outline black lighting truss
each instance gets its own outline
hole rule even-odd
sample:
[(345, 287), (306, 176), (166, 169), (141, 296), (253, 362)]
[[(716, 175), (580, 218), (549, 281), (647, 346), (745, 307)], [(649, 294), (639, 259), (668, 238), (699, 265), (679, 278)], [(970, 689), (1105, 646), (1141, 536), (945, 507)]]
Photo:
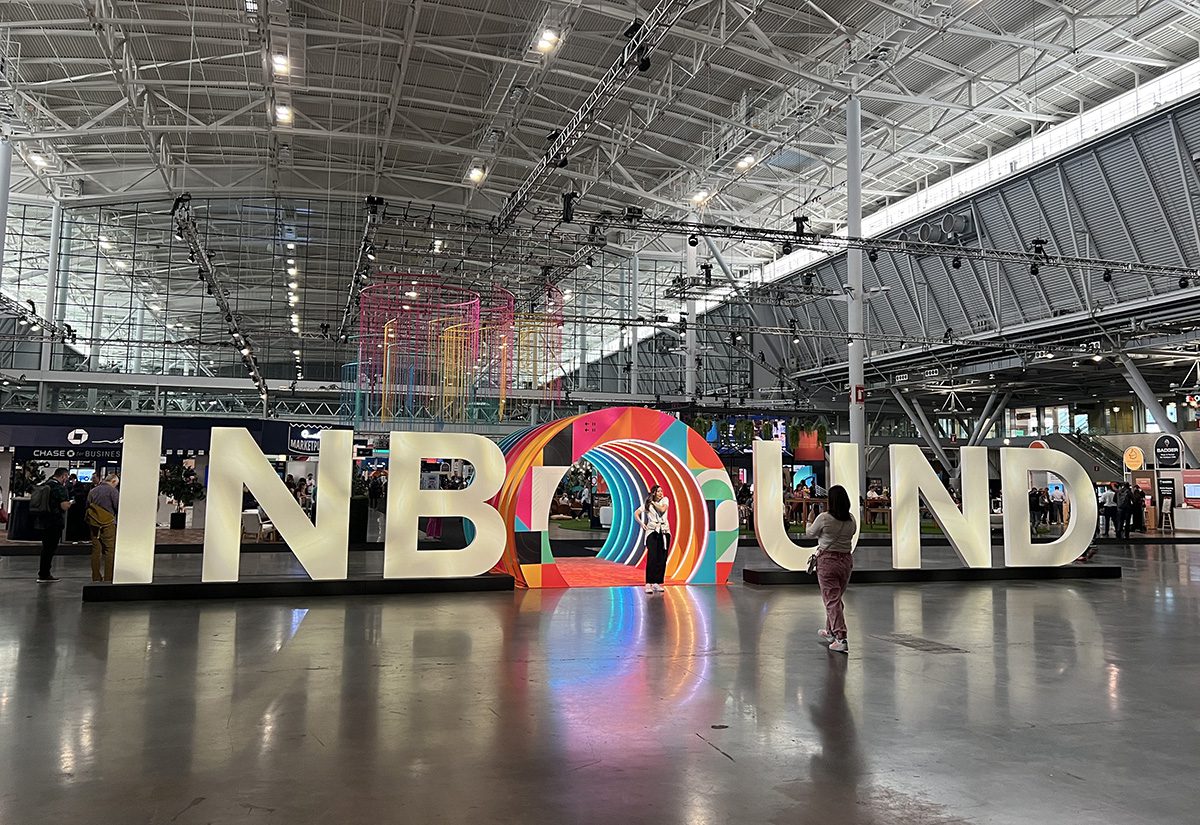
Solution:
[(691, 0), (662, 0), (640, 24), (632, 27), (628, 42), (620, 55), (550, 145), (526, 178), (508, 197), (491, 223), (495, 232), (502, 232), (512, 225), (537, 191), (569, 157), (571, 152), (612, 105), (621, 90), (637, 72), (642, 71), (645, 61), (691, 4)]
[(907, 255), (982, 260), (1044, 266), (1055, 266), (1113, 273), (1137, 273), (1149, 276), (1191, 280), (1200, 278), (1200, 270), (1193, 268), (1069, 256), (1055, 255), (1041, 246), (1032, 251), (1013, 251), (906, 240), (837, 236), (781, 229), (707, 223), (645, 216), (638, 210), (626, 210), (625, 214), (576, 212), (575, 221), (592, 226), (593, 233), (613, 228), (684, 237), (697, 236), (803, 247), (832, 253), (856, 249)]
[(249, 376), (265, 402), (268, 392), (268, 385), (259, 368), (251, 342), (240, 327), (238, 314), (233, 311), (228, 299), (228, 293), (219, 280), (209, 251), (201, 241), (196, 220), (193, 214), (190, 194), (186, 193), (175, 199), (171, 214), (176, 226), (176, 236), (186, 244), (197, 267), (198, 278), (205, 283), (207, 293), (215, 300), (228, 327), (233, 346), (241, 352), (242, 360), (248, 371)]

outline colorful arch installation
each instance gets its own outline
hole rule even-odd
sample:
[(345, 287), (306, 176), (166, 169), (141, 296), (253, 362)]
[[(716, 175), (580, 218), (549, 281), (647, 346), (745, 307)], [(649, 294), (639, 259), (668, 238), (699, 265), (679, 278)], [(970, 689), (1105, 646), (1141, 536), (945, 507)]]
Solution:
[(520, 585), (528, 587), (571, 587), (551, 549), (548, 516), (551, 499), (559, 482), (572, 463), (584, 458), (595, 466), (610, 488), (613, 501), (613, 526), (595, 560), (611, 564), (611, 581), (605, 581), (605, 564), (590, 564), (601, 571), (599, 582), (592, 576), (592, 584), (628, 584), (630, 568), (645, 567), (644, 541), (632, 516), (652, 485), (660, 484), (673, 503), (668, 515), (673, 539), (667, 566), (667, 583), (713, 584), (726, 582), (737, 550), (738, 513), (732, 484), (718, 457), (704, 438), (673, 416), (643, 408), (624, 407), (608, 409), (555, 421), (515, 433), (499, 443), (507, 462), (507, 480), (492, 503), (505, 518), (508, 531), (506, 551), (498, 568), (513, 576)]

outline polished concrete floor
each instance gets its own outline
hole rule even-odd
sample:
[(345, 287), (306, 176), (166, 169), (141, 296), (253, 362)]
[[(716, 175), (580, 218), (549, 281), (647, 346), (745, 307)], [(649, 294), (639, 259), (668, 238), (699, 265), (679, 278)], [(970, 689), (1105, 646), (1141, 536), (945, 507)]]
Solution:
[[(1200, 772), (1200, 546), (1106, 547), (1101, 559), (1127, 565), (1123, 581), (852, 587), (848, 610), (853, 647), (849, 658), (826, 652), (813, 635), (823, 615), (816, 591), (801, 588), (681, 587), (653, 599), (633, 588), (293, 601), (81, 605), (86, 558), (59, 559), (60, 584), (37, 586), (32, 558), (0, 558), (0, 825), (40, 823), (686, 823), (1176, 823), (1197, 821), (1195, 779)], [(293, 570), (284, 558), (259, 554), (246, 557), (247, 576)], [(158, 559), (165, 573), (190, 571), (199, 557)], [(360, 571), (378, 567), (368, 553), (354, 561)]]

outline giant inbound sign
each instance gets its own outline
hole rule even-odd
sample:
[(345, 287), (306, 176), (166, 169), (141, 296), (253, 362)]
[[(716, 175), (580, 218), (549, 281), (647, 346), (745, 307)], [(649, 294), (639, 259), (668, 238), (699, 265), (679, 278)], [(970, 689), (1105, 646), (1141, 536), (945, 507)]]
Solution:
[[(531, 463), (528, 439), (506, 440), (522, 448), (507, 454), (491, 440), (474, 434), (391, 433), (383, 574), (385, 578), (473, 577), (500, 565), (532, 587), (565, 584), (539, 571), (536, 577), (524, 575), (518, 552), (522, 531), (545, 522), (553, 489), (566, 466), (552, 466), (553, 438), (563, 438), (562, 429), (547, 435), (550, 453), (541, 447)], [(243, 485), (248, 487), (308, 574), (317, 581), (347, 578), (350, 488), (353, 465), (353, 432), (327, 429), (320, 433), (316, 524), (306, 517), (246, 429), (214, 428), (211, 440), (202, 576), (204, 582), (237, 581), (239, 571)], [(723, 583), (732, 564), (737, 542), (724, 542), (725, 533), (736, 532), (736, 511), (728, 476), (716, 469), (687, 426), (665, 415), (631, 407), (581, 415), (574, 449), (561, 451), (564, 462), (602, 448), (613, 464), (601, 473), (624, 477), (631, 502), (661, 478), (689, 491), (690, 506), (672, 507), (675, 561), (667, 572), (674, 581)], [(1002, 449), (1001, 460), (1004, 493), (1005, 563), (1012, 566), (1057, 566), (1072, 562), (1089, 544), (1098, 509), (1085, 470), (1066, 455), (1050, 450)], [(963, 508), (956, 506), (917, 447), (895, 444), (891, 449), (893, 504), (893, 564), (902, 568), (920, 566), (919, 502), (922, 498), (964, 563), (975, 568), (992, 566), (986, 448), (962, 448)], [(162, 427), (127, 425), (122, 462), (122, 508), (118, 526), (114, 581), (120, 584), (152, 582)], [(812, 549), (794, 544), (783, 529), (781, 444), (760, 440), (754, 445), (755, 521), (759, 543), (771, 558), (786, 569), (804, 569)], [(1028, 472), (1046, 470), (1064, 479), (1073, 515), (1064, 535), (1052, 543), (1033, 545), (1028, 535)], [(473, 539), (461, 550), (418, 549), (418, 518), (424, 516), (464, 517), (474, 524)], [(421, 459), (432, 456), (469, 461), (475, 470), (473, 483), (463, 490), (421, 490)], [(857, 498), (858, 454), (852, 445), (838, 444), (831, 447), (832, 480)], [(627, 519), (613, 522), (619, 546), (641, 547)], [(637, 566), (640, 553), (623, 553), (617, 563)], [(609, 427), (608, 434), (596, 432), (601, 422)]]

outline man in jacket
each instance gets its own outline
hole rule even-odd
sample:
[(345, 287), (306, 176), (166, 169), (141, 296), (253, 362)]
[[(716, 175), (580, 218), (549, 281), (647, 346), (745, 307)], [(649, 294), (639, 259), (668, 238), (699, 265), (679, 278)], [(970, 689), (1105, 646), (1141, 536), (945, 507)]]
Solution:
[(1122, 483), (1116, 493), (1117, 519), (1117, 538), (1129, 539), (1129, 535), (1133, 504), (1131, 486), (1127, 483)]
[(1110, 525), (1115, 524), (1118, 513), (1116, 502), (1116, 484), (1111, 482), (1108, 487), (1101, 495), (1099, 500), (1100, 510), (1103, 517), (1104, 535), (1107, 538), (1109, 534)]
[(119, 503), (118, 485), (119, 477), (115, 474), (110, 474), (103, 483), (97, 485), (88, 493), (86, 520), (90, 530), (92, 549), (91, 559), (92, 577), (93, 582), (104, 581), (111, 582), (113, 577), (116, 531), (116, 521)]
[(35, 518), (35, 526), (42, 531), (42, 545), (37, 582), (42, 583), (52, 583), (60, 580), (51, 573), (51, 565), (65, 527), (65, 511), (71, 507), (71, 498), (65, 485), (69, 473), (67, 468), (57, 468), (50, 479), (34, 491), (31, 501), (31, 512)]

